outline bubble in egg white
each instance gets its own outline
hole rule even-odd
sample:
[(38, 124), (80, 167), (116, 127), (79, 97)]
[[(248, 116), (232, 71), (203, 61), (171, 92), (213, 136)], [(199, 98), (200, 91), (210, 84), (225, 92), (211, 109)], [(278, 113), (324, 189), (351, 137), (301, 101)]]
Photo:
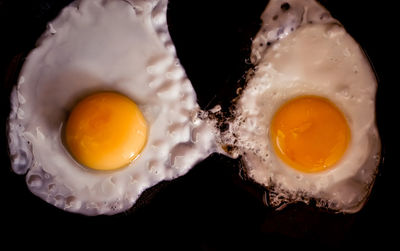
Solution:
[[(314, 0), (301, 1), (297, 0), (284, 1), (280, 0), (271, 0), (261, 17), (263, 22), (259, 32), (254, 39), (250, 58), (255, 67), (248, 75), (247, 84), (238, 98), (233, 111), (234, 120), (229, 123), (229, 129), (221, 133), (221, 144), (232, 146), (231, 156), (242, 156), (245, 171), (250, 178), (268, 189), (267, 196), (267, 204), (280, 208), (288, 203), (300, 201), (308, 203), (312, 200), (316, 201), (317, 206), (324, 207), (337, 211), (350, 213), (359, 211), (365, 203), (371, 190), (376, 175), (380, 152), (380, 141), (375, 121), (375, 97), (377, 85), (375, 75), (363, 51), (337, 20), (333, 18), (327, 10)], [(313, 95), (327, 98), (341, 110), (347, 119), (351, 132), (351, 141), (342, 159), (328, 170), (316, 173), (303, 173), (288, 166), (276, 155), (269, 139), (269, 126), (273, 116), (280, 106), (293, 98), (306, 95)]]
[[(115, 0), (83, 0), (75, 2), (64, 8), (58, 17), (49, 24), (46, 31), (39, 40), (36, 47), (27, 58), (20, 75), (19, 82), (14, 88), (11, 95), (11, 111), (8, 123), (10, 158), (13, 170), (19, 174), (26, 174), (26, 181), (29, 189), (37, 196), (61, 209), (86, 215), (113, 214), (129, 209), (144, 190), (163, 180), (170, 180), (186, 173), (198, 162), (215, 150), (215, 134), (212, 122), (197, 118), (200, 109), (196, 101), (196, 94), (176, 56), (174, 47), (168, 32), (166, 17), (167, 0), (133, 0), (129, 1)], [(70, 110), (79, 99), (90, 93), (103, 90), (109, 90), (119, 92), (132, 99), (138, 105), (149, 125), (148, 141), (140, 156), (127, 167), (110, 172), (101, 172), (83, 168), (69, 155), (61, 140), (62, 126)]]

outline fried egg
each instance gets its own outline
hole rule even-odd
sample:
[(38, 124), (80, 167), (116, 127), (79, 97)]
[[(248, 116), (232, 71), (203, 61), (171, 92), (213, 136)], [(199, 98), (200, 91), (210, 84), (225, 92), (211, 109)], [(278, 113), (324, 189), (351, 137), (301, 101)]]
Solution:
[(215, 138), (214, 126), (198, 118), (200, 108), (196, 102), (196, 94), (176, 56), (166, 22), (167, 0), (136, 1), (108, 0), (83, 0), (74, 2), (62, 10), (58, 17), (48, 24), (48, 28), (38, 41), (37, 46), (28, 56), (20, 74), (19, 81), (11, 93), (11, 111), (8, 123), (9, 147), (12, 169), (19, 174), (25, 174), (28, 187), (33, 193), (49, 203), (64, 210), (87, 215), (114, 214), (129, 209), (145, 189), (163, 180), (170, 180), (186, 173), (196, 163), (209, 155), (215, 147)]
[(262, 14), (262, 26), (252, 43), (251, 60), (255, 67), (247, 76), (247, 84), (238, 98), (233, 113), (235, 118), (229, 125), (229, 131), (222, 133), (222, 143), (236, 147), (232, 155), (241, 157), (245, 171), (251, 179), (267, 188), (267, 203), (278, 208), (283, 207), (289, 203), (301, 201), (306, 203), (315, 202), (317, 206), (350, 213), (359, 211), (365, 203), (371, 190), (376, 175), (380, 157), (380, 141), (375, 121), (375, 97), (377, 86), (375, 75), (362, 49), (338, 21), (334, 19), (326, 9), (313, 0), (297, 1), (272, 0)]

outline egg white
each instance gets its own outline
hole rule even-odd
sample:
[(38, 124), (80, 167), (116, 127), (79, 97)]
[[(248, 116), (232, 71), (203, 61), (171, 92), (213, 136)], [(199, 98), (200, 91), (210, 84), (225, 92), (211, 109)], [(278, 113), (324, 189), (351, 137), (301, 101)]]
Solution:
[[(370, 191), (376, 174), (380, 151), (380, 142), (375, 122), (375, 97), (377, 85), (374, 73), (365, 55), (357, 43), (345, 30), (337, 20), (333, 19), (327, 10), (314, 1), (286, 1), (272, 0), (262, 15), (263, 23), (262, 28), (253, 41), (251, 61), (255, 64), (255, 68), (248, 76), (248, 82), (237, 102), (234, 113), (235, 119), (230, 125), (230, 130), (223, 134), (222, 142), (237, 147), (235, 155), (241, 155), (245, 170), (249, 177), (269, 189), (268, 201), (271, 205), (278, 206), (297, 201), (309, 202), (313, 198), (319, 206), (343, 212), (356, 212), (363, 206)], [(303, 173), (288, 166), (275, 153), (269, 138), (269, 126), (276, 111), (285, 103), (295, 97), (313, 95), (327, 98), (341, 110), (347, 119), (351, 132), (351, 141), (342, 159), (328, 170), (316, 173)]]
[[(8, 125), (9, 137), (9, 145), (12, 167), (16, 173), (23, 174), (27, 172), (26, 181), (29, 188), (32, 192), (46, 201), (62, 209), (87, 215), (114, 214), (129, 209), (144, 190), (162, 180), (171, 179), (184, 174), (196, 163), (210, 154), (214, 148), (214, 127), (196, 117), (199, 111), (195, 92), (176, 56), (174, 47), (169, 35), (166, 20), (167, 0), (135, 1), (109, 0), (83, 0), (75, 2), (63, 9), (59, 16), (48, 24), (48, 28), (39, 40), (36, 48), (28, 56), (20, 74), (20, 78), (11, 95), (11, 112)], [(109, 90), (121, 93), (132, 99), (140, 108), (150, 127), (147, 144), (138, 158), (127, 167), (111, 172), (101, 172), (83, 168), (68, 153), (62, 142), (62, 126), (74, 104), (81, 98), (90, 93), (102, 90)]]

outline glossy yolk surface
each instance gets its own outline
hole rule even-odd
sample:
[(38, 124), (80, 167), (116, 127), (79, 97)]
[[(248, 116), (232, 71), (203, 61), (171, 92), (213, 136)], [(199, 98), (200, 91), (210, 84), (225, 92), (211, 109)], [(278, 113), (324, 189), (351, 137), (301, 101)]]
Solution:
[(64, 132), (64, 140), (67, 148), (71, 154), (78, 162), (87, 167), (98, 170), (113, 170), (127, 165), (138, 156), (146, 144), (148, 129), (147, 123), (138, 107), (132, 100), (125, 96), (114, 92), (100, 92), (89, 96), (80, 101), (72, 110), (66, 124)]
[(339, 161), (345, 152), (351, 137), (350, 130), (345, 117), (335, 105), (325, 98), (314, 96), (306, 96), (293, 99), (284, 104), (275, 114), (272, 121), (270, 131), (270, 139), (273, 143), (275, 151), (282, 160), (290, 166), (303, 172), (316, 172), (324, 170), (332, 166)]

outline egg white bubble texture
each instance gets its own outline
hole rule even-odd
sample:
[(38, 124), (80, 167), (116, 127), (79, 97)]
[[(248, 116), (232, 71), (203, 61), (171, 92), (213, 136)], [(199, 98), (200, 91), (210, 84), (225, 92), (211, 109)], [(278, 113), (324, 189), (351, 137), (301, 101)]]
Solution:
[[(329, 208), (336, 211), (352, 213), (359, 211), (365, 203), (373, 185), (380, 158), (380, 141), (375, 121), (375, 98), (377, 83), (373, 70), (359, 45), (329, 13), (326, 9), (314, 1), (288, 1), (272, 0), (262, 15), (262, 27), (253, 41), (251, 59), (256, 68), (248, 74), (247, 84), (237, 101), (234, 112), (235, 119), (231, 122), (227, 131), (223, 133), (221, 140), (223, 144), (235, 146), (236, 150), (231, 153), (234, 157), (241, 156), (247, 175), (256, 182), (268, 188), (267, 199), (268, 204), (279, 208), (296, 201), (309, 203), (312, 198), (318, 206)], [(269, 138), (269, 127), (273, 116), (280, 107), (289, 100), (303, 95), (314, 95), (327, 98), (343, 112), (348, 122), (351, 132), (351, 140), (344, 156), (334, 167), (320, 173), (303, 173), (288, 166), (274, 153), (273, 145)]]
[[(200, 109), (196, 101), (196, 94), (176, 56), (174, 47), (169, 35), (166, 19), (167, 0), (138, 1), (106, 0), (82, 0), (65, 7), (56, 19), (49, 23), (46, 31), (38, 41), (37, 46), (27, 58), (20, 75), (19, 82), (14, 88), (11, 95), (11, 111), (8, 124), (10, 157), (13, 170), (19, 174), (25, 174), (28, 187), (37, 196), (61, 209), (86, 215), (113, 214), (129, 209), (145, 189), (163, 180), (169, 180), (184, 174), (199, 161), (205, 158), (215, 150), (215, 133), (211, 122), (199, 118)], [(149, 125), (148, 141), (140, 156), (127, 167), (111, 172), (100, 172), (81, 167), (69, 154), (63, 145), (61, 138), (61, 130), (69, 111), (78, 100), (93, 91), (110, 90), (119, 92), (131, 98), (139, 106)]]

